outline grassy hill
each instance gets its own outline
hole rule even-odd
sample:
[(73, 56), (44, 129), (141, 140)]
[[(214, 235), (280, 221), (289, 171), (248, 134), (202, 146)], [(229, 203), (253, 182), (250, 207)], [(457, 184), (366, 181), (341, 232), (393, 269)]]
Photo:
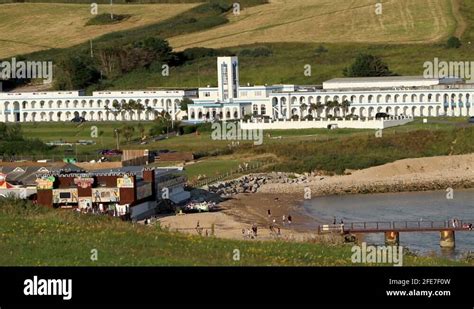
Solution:
[(327, 42), (331, 43), (350, 42), (377, 43), (421, 43), (436, 42), (453, 33), (456, 26), (456, 20), (451, 7), (451, 0), (413, 0), (382, 1), (382, 14), (377, 15), (374, 0), (366, 0), (351, 1), (343, 0), (273, 0), (269, 4), (248, 8), (244, 7), (240, 15), (228, 14), (230, 22), (222, 26), (190, 35), (179, 36), (171, 39), (171, 44), (176, 48), (180, 49), (195, 46), (201, 46), (218, 48), (252, 43), (281, 42)]
[[(109, 5), (98, 5), (98, 14), (104, 14), (112, 12), (116, 14), (126, 14), (132, 16), (124, 21), (106, 25), (85, 25), (88, 21), (94, 17), (91, 13), (91, 6), (87, 4), (36, 3), (1, 4), (2, 16), (0, 23), (0, 31), (3, 35), (0, 39), (0, 58), (4, 58), (46, 49), (69, 47), (95, 38), (104, 34), (153, 24), (170, 18), (200, 4), (195, 3), (183, 4), (114, 5), (112, 9)], [(39, 28), (37, 22), (32, 22), (32, 18), (42, 24)]]
[[(169, 232), (157, 226), (147, 226), (123, 222), (115, 218), (91, 215), (83, 215), (70, 211), (63, 211), (37, 207), (20, 202), (2, 200), (0, 206), (0, 266), (7, 266), (171, 266), (299, 266), (351, 266), (351, 245), (339, 245), (303, 243), (291, 243), (280, 241), (247, 241), (225, 240), (212, 237), (201, 237)], [(470, 265), (468, 261), (451, 261), (439, 258), (405, 255), (404, 265)], [(91, 252), (95, 248), (98, 253), (98, 261), (91, 261)], [(235, 248), (240, 251), (240, 260), (234, 261), (233, 256)]]
[[(211, 0), (197, 3), (190, 0), (148, 0), (152, 2), (185, 2), (192, 7), (173, 16), (147, 25), (107, 33), (94, 39), (95, 49), (104, 44), (122, 46), (146, 37), (161, 37), (171, 41), (173, 48), (182, 49), (193, 46), (227, 46), (218, 53), (239, 55), (241, 63), (241, 83), (262, 84), (282, 83), (317, 84), (330, 78), (342, 76), (342, 69), (351, 63), (358, 53), (363, 52), (381, 56), (389, 65), (391, 70), (401, 75), (419, 75), (423, 73), (423, 63), (437, 57), (443, 60), (462, 61), (473, 60), (474, 41), (474, 2), (466, 0), (451, 0), (383, 1), (383, 15), (375, 15), (374, 3), (367, 0), (359, 1), (341, 1), (338, 7), (328, 0), (271, 1), (267, 5), (265, 0), (241, 0), (241, 15), (233, 16), (231, 9), (232, 0)], [(140, 89), (156, 87), (192, 87), (216, 84), (216, 74), (215, 57), (203, 57), (172, 68), (169, 76), (162, 76), (161, 69), (142, 68), (114, 77), (109, 77), (101, 83), (91, 86), (89, 90), (99, 89)], [(86, 41), (66, 48), (45, 49), (25, 56), (29, 59), (56, 60), (62, 56), (78, 53), (89, 54), (90, 43)], [(460, 36), (464, 45), (458, 49), (448, 49), (444, 47), (446, 37), (453, 34)], [(254, 56), (242, 52), (261, 47), (271, 50), (270, 56)], [(303, 74), (306, 63), (312, 66), (311, 77)], [(134, 15), (130, 19), (106, 27), (119, 27), (133, 20)], [(322, 44), (328, 52), (318, 53), (317, 49)], [(4, 44), (4, 49), (19, 45)], [(73, 1), (63, 0), (67, 2), (82, 2), (82, 0)], [(105, 26), (86, 26), (100, 28)], [(166, 6), (170, 4), (156, 4)]]

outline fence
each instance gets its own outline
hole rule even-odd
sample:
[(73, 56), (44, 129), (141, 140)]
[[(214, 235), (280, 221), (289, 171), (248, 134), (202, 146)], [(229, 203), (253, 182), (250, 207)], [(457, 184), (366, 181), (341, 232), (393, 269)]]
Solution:
[(202, 187), (219, 181), (223, 181), (243, 174), (243, 172), (248, 172), (257, 170), (262, 167), (269, 164), (273, 163), (275, 161), (272, 159), (262, 161), (258, 161), (246, 164), (242, 164), (242, 168), (231, 170), (225, 173), (215, 177), (211, 178), (207, 178), (203, 180), (199, 180), (188, 182), (188, 186), (197, 187)]

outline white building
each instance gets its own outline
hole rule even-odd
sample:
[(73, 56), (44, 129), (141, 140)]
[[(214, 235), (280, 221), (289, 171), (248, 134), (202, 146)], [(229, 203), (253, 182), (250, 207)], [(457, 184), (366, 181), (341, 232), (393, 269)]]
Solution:
[[(226, 81), (222, 76), (220, 67), (224, 65), (232, 68), (230, 74), (238, 79), (238, 63), (236, 57), (218, 57), (218, 87), (199, 88), (199, 98), (194, 100), (195, 104), (188, 106), (189, 121), (206, 121), (214, 119), (240, 119), (246, 114), (251, 114), (255, 117), (268, 118), (273, 120), (339, 117), (351, 115), (361, 118), (370, 118), (381, 112), (394, 116), (422, 117), (451, 116), (474, 116), (474, 108), (471, 103), (474, 95), (474, 84), (456, 78), (428, 79), (421, 77), (399, 77), (337, 78), (324, 82), (322, 86), (275, 85), (269, 86), (238, 86), (238, 81), (232, 80), (232, 92), (225, 92), (227, 86)], [(337, 102), (338, 104), (328, 104), (328, 102)], [(226, 93), (233, 94), (226, 97)]]
[[(78, 91), (48, 91), (19, 93), (15, 92), (0, 93), (0, 121), (5, 122), (55, 121), (69, 121), (76, 117), (83, 117), (89, 121), (154, 120), (156, 112), (166, 111), (170, 114), (173, 120), (180, 120), (187, 113), (180, 110), (180, 103), (184, 96), (193, 97), (196, 92), (191, 90), (150, 90), (148, 91), (95, 91), (91, 96), (87, 96)], [(144, 110), (117, 110), (113, 108), (114, 103), (122, 104), (133, 100), (142, 105)]]
[[(237, 57), (217, 57), (218, 87), (203, 87), (196, 90), (118, 91), (96, 91), (90, 96), (86, 96), (77, 91), (14, 93), (0, 93), (0, 122), (52, 121), (68, 121), (77, 116), (81, 116), (88, 120), (114, 121), (131, 120), (152, 120), (156, 117), (155, 112), (167, 111), (174, 120), (180, 120), (186, 116), (190, 122), (198, 122), (215, 120), (241, 119), (246, 115), (252, 115), (256, 118), (280, 119), (279, 120), (341, 117), (350, 115), (356, 118), (370, 118), (381, 112), (394, 116), (423, 117), (450, 116), (474, 116), (474, 108), (471, 101), (474, 95), (474, 84), (455, 78), (428, 79), (419, 77), (336, 78), (325, 82), (320, 86), (276, 85), (252, 85), (243, 86), (239, 84), (239, 63)], [(116, 111), (112, 106), (132, 101), (140, 102), (145, 107), (141, 110)], [(185, 97), (191, 98), (195, 103), (188, 105), (188, 113), (180, 111), (180, 102)]]

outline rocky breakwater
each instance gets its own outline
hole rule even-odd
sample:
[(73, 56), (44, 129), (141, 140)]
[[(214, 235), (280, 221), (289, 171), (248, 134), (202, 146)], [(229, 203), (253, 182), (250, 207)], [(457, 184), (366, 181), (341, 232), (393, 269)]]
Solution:
[(309, 182), (310, 175), (303, 175), (291, 173), (273, 172), (269, 173), (251, 174), (232, 180), (220, 182), (210, 185), (206, 188), (209, 192), (217, 194), (223, 197), (229, 197), (236, 194), (243, 193), (256, 193), (263, 185), (272, 184), (284, 184), (288, 185), (293, 184), (304, 184)]

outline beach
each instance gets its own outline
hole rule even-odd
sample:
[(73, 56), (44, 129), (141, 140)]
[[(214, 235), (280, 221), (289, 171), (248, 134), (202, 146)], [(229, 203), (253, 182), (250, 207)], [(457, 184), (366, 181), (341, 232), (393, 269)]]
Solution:
[[(208, 229), (208, 235), (214, 223), (214, 236), (218, 237), (238, 239), (245, 238), (241, 231), (251, 228), (254, 223), (259, 227), (259, 235), (258, 239), (267, 240), (279, 238), (289, 240), (300, 240), (315, 239), (318, 224), (328, 224), (308, 215), (301, 205), (304, 199), (327, 195), (376, 193), (439, 190), (474, 187), (474, 154), (466, 155), (444, 156), (400, 160), (383, 165), (355, 171), (346, 171), (346, 175), (337, 175), (333, 176), (319, 175), (311, 176), (303, 183), (270, 183), (262, 185), (256, 193), (242, 193), (235, 195), (219, 204), (220, 211), (215, 212), (165, 216), (159, 219), (161, 225), (170, 229), (193, 234), (197, 234), (196, 227), (198, 221), (202, 228)], [(277, 237), (271, 235), (269, 227), (273, 220), (275, 226), (280, 227), (281, 236)], [(283, 215), (287, 218), (289, 214), (293, 218), (291, 225), (282, 223)], [(268, 209), (272, 214), (268, 216)]]

